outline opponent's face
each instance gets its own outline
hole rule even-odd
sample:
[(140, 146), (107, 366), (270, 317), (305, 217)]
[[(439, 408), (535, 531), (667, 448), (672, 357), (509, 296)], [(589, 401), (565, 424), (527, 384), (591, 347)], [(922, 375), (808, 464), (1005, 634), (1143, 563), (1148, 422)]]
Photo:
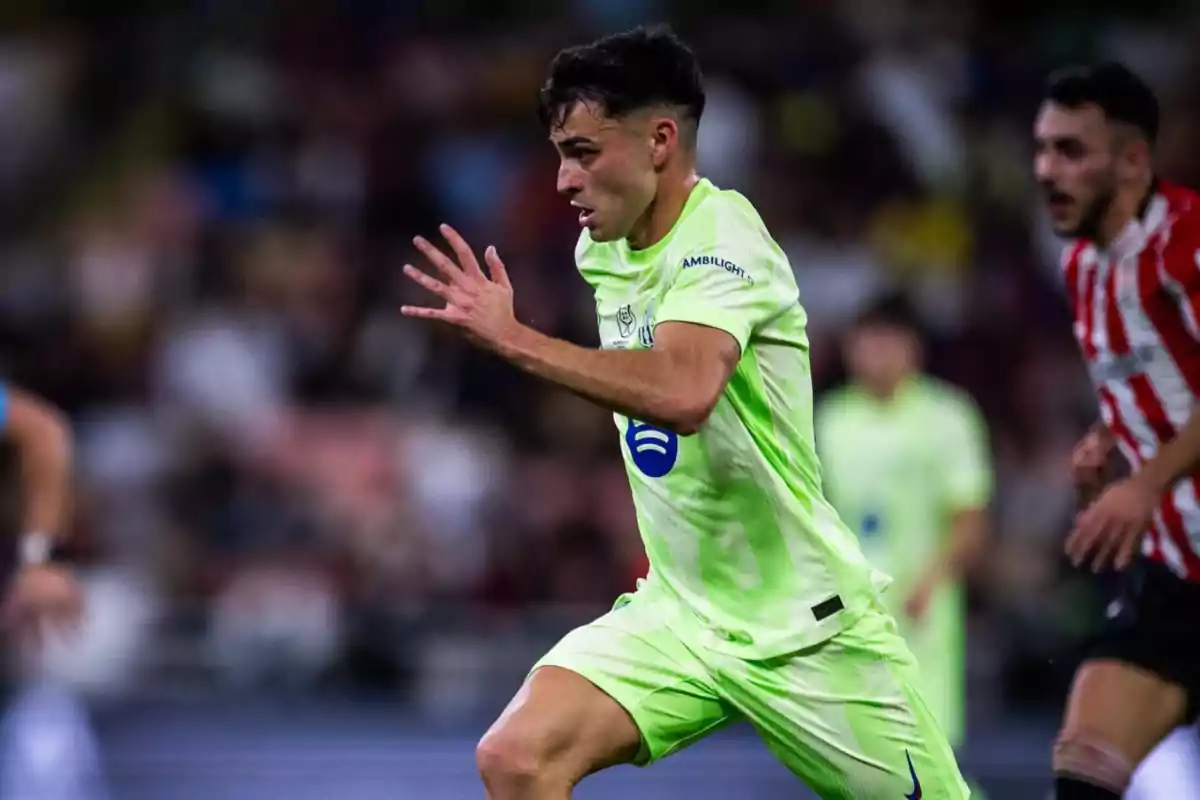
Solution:
[(1076, 108), (1068, 108), (1047, 101), (1042, 106), (1036, 121), (1034, 135), (1036, 146), (1034, 171), (1042, 190), (1054, 231), (1062, 237), (1091, 237), (1095, 235), (1117, 192), (1119, 177), (1112, 132), (1103, 112), (1097, 105), (1089, 104)]
[(628, 237), (649, 209), (657, 191), (659, 171), (665, 161), (663, 125), (674, 126), (673, 121), (654, 117), (647, 112), (630, 114), (619, 118), (610, 117), (595, 103), (577, 102), (567, 113), (561, 126), (553, 129), (550, 137), (560, 156), (557, 184), (558, 191), (570, 198), (572, 205), (580, 209), (579, 223), (590, 230), (591, 238), (596, 241), (611, 241)]
[(904, 328), (880, 324), (858, 326), (847, 338), (844, 347), (844, 357), (849, 374), (853, 381), (878, 394), (885, 395), (890, 393), (908, 376), (916, 369), (919, 356), (919, 344), (915, 335)]

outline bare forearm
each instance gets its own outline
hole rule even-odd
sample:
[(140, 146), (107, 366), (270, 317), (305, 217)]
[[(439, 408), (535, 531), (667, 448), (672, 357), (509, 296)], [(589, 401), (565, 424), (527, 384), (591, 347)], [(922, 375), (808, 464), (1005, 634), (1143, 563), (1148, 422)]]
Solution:
[(951, 523), (951, 532), (940, 558), (937, 568), (943, 580), (962, 580), (979, 562), (982, 557), (987, 542), (987, 525), (986, 512), (982, 509), (968, 509), (955, 513)]
[(69, 424), (53, 407), (27, 394), (15, 390), (11, 396), (11, 405), (6, 432), (16, 446), (21, 470), (25, 512), (24, 527), (25, 533), (56, 537), (64, 528), (70, 501), (72, 446)]
[(65, 426), (47, 423), (44, 434), (22, 449), (21, 463), (27, 501), (25, 515), (25, 531), (39, 532), (55, 538), (64, 530), (70, 498), (71, 449), (70, 438)]
[(708, 410), (690, 398), (686, 383), (672, 358), (654, 350), (597, 350), (578, 346), (522, 326), (498, 353), (522, 370), (559, 385), (617, 413), (686, 434), (696, 430)]
[(1156, 456), (1145, 464), (1137, 475), (1137, 479), (1143, 482), (1157, 494), (1165, 493), (1181, 479), (1195, 472), (1200, 466), (1200, 412), (1194, 411), (1188, 421), (1171, 441), (1162, 446)]

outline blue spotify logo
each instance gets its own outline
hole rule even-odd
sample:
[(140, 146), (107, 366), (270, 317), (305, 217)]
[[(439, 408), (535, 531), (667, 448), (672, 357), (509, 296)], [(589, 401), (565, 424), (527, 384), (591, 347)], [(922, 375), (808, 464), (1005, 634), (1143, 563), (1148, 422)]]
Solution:
[(678, 455), (678, 436), (674, 433), (648, 424), (630, 420), (625, 435), (625, 440), (633, 461), (640, 471), (648, 477), (659, 478), (668, 474), (675, 465)]

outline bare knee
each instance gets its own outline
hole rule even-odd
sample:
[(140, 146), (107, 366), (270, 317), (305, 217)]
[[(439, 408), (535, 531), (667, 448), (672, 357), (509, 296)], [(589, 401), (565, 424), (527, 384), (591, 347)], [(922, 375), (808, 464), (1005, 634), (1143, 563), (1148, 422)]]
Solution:
[(511, 791), (531, 788), (551, 780), (549, 754), (544, 747), (539, 746), (535, 737), (502, 727), (488, 732), (479, 743), (476, 749), (477, 766), (486, 786), (494, 790), (504, 789)]
[(498, 797), (563, 796), (584, 777), (599, 769), (628, 761), (637, 755), (641, 740), (638, 730), (624, 710), (613, 700), (580, 675), (555, 667), (546, 667), (536, 671), (517, 694), (499, 719), (482, 739), (476, 750), (477, 766), (490, 794)]
[(1060, 733), (1053, 746), (1053, 765), (1055, 774), (1069, 776), (1120, 793), (1124, 792), (1129, 783), (1136, 764), (1102, 736), (1094, 732), (1066, 729)]
[(1187, 702), (1186, 692), (1180, 687), (1134, 665), (1112, 660), (1092, 660), (1084, 663), (1077, 674), (1069, 698), (1062, 730), (1054, 746), (1053, 759), (1056, 773), (1076, 778), (1119, 793), (1125, 790), (1138, 763), (1182, 720)]

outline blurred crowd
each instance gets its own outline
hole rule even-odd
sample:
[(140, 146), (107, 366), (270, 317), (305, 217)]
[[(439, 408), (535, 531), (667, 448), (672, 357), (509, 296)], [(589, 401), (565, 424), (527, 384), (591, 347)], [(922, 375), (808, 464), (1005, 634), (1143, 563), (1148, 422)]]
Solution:
[(998, 473), (994, 552), (973, 580), (970, 659), (977, 707), (1052, 704), (1090, 618), (1092, 583), (1063, 568), (1060, 543), (1074, 510), (1066, 455), (1095, 412), (1057, 287), (1057, 244), (1041, 224), (1030, 168), (1029, 130), (1046, 70), (1073, 59), (1119, 56), (1160, 89), (1166, 117), (1159, 155), (1164, 176), (1200, 184), (1200, 63), (1188, 42), (1197, 27), (1150, 2), (1119, 23), (1100, 4), (1023, 7), (947, 0), (748, 3), (639, 1), (243, 3), (3, 4), (0, 24), (0, 373), (62, 405), (76, 425), (79, 449), (75, 556), (88, 565), (93, 604), (85, 638), (59, 668), (104, 695), (203, 681), (229, 686), (374, 688), (428, 698), (439, 680), (461, 692), (489, 680), (487, 664), (530, 662), (497, 645), (533, 631), (552, 636), (602, 610), (646, 570), (610, 415), (522, 375), (433, 326), (399, 318), (398, 305), (412, 294), (398, 270), (415, 256), (410, 238), (448, 220), (480, 247), (495, 243), (512, 272), (520, 318), (553, 335), (594, 343), (592, 299), (573, 269), (574, 214), (554, 192), (556, 158), (532, 110), (548, 60), (560, 46), (647, 20), (670, 19), (705, 64), (709, 97), (700, 137), (701, 172), (751, 198), (790, 257), (810, 316), (813, 364), (819, 391), (842, 380), (837, 338), (857, 309), (886, 287), (904, 287), (923, 311), (932, 371), (968, 389), (988, 415)]

